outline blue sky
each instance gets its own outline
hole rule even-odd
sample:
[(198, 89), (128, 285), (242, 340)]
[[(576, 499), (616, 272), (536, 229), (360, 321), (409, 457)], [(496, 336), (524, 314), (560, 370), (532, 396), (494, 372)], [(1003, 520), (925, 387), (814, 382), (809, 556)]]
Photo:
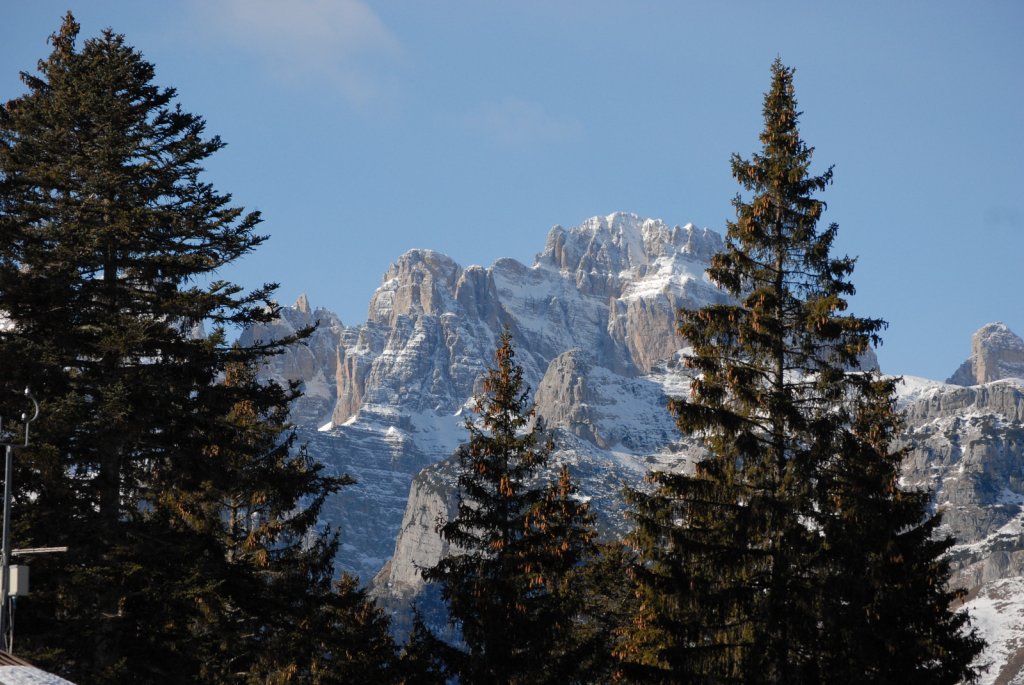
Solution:
[(1, 0), (0, 100), (22, 93), (18, 71), (33, 69), (67, 8), (75, 12), (85, 38), (111, 26), (156, 65), (158, 84), (177, 88), (183, 108), (206, 117), (209, 132), (221, 135), (230, 145), (209, 161), (207, 178), (242, 205), (263, 211), (268, 244), (223, 275), (246, 286), (277, 280), (282, 303), (306, 291), (313, 305), (334, 309), (349, 325), (363, 321), (370, 296), (388, 265), (407, 248), (428, 247), (447, 253), (461, 264), (489, 264), (503, 255), (531, 264), (550, 227), (620, 210), (723, 231), (737, 187), (729, 172), (729, 155), (757, 150), (762, 98), (776, 54), (795, 68), (804, 139), (816, 147), (819, 169), (835, 164), (835, 184), (822, 196), (829, 204), (826, 220), (840, 223), (839, 251), (859, 256), (854, 311), (890, 321), (879, 356), (884, 370), (944, 379), (968, 356), (973, 330), (999, 319), (1024, 336), (1024, 3), (1011, 0), (975, 2), (733, 2), (417, 0), (169, 0), (163, 1)]

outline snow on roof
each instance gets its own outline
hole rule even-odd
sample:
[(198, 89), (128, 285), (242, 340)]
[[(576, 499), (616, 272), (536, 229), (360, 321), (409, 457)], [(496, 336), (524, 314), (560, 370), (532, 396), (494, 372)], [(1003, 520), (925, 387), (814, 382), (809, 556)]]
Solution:
[(33, 666), (13, 655), (0, 651), (0, 685), (75, 685), (70, 681), (44, 671)]
[(0, 666), (0, 685), (74, 685), (69, 681), (31, 666)]

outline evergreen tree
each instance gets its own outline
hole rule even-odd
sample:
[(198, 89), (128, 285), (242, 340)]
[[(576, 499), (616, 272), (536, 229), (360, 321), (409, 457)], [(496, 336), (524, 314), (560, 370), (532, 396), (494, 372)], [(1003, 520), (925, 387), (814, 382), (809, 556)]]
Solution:
[[(339, 543), (336, 536), (314, 530), (326, 497), (340, 486), (355, 483), (350, 477), (325, 478), (303, 448), (295, 449), (295, 435), (287, 422), (287, 406), (296, 391), (260, 383), (251, 364), (229, 361), (223, 382), (210, 389), (225, 393), (232, 405), (224, 420), (207, 432), (220, 438), (199, 455), (206, 464), (194, 463), (184, 473), (185, 487), (164, 487), (165, 499), (191, 530), (211, 534), (222, 543), (227, 570), (216, 595), (221, 607), (216, 622), (207, 621), (204, 646), (217, 648), (203, 659), (205, 679), (211, 682), (289, 683), (395, 682), (397, 653), (388, 631), (389, 622), (349, 575), (333, 583), (333, 563)], [(236, 343), (233, 352), (244, 352)]]
[[(0, 361), (13, 388), (30, 385), (43, 404), (32, 447), (18, 453), (13, 534), (18, 546), (69, 545), (68, 553), (35, 561), (33, 594), (18, 607), (19, 651), (78, 682), (228, 682), (309, 673), (328, 651), (295, 643), (301, 620), (353, 626), (369, 608), (350, 582), (334, 592), (330, 585), (334, 538), (314, 528), (323, 499), (348, 481), (325, 475), (294, 442), (286, 411), (297, 390), (255, 381), (253, 366), (303, 336), (243, 348), (226, 344), (225, 327), (267, 322), (276, 315), (272, 284), (251, 292), (214, 277), (218, 270), (258, 247), (265, 238), (254, 232), (261, 217), (238, 208), (200, 177), (204, 160), (224, 146), (218, 137), (205, 138), (203, 120), (172, 103), (176, 92), (153, 85), (154, 67), (110, 30), (76, 48), (79, 27), (69, 13), (36, 74), (21, 74), (28, 92), (0, 107), (0, 307), (11, 323), (0, 331)], [(374, 618), (366, 635), (380, 633)], [(355, 622), (340, 621), (339, 610)]]
[(831, 462), (823, 475), (819, 508), (829, 508), (830, 515), (823, 518), (823, 535), (828, 539), (826, 583), (824, 587), (823, 631), (836, 642), (824, 655), (822, 670), (836, 682), (910, 682), (951, 684), (974, 681), (979, 673), (970, 664), (985, 646), (964, 611), (954, 613), (949, 609), (963, 600), (964, 590), (949, 588), (949, 563), (945, 555), (955, 540), (937, 534), (941, 514), (926, 515), (930, 494), (900, 489), (898, 478), (904, 451), (887, 451), (901, 423), (894, 415), (894, 378), (874, 378), (874, 392), (890, 401), (859, 401), (853, 404), (850, 435), (844, 436), (843, 459)]
[(948, 568), (940, 556), (950, 543), (932, 538), (938, 518), (927, 514), (928, 494), (903, 491), (897, 484), (902, 453), (889, 448), (900, 422), (894, 406), (894, 381), (857, 367), (860, 358), (878, 339), (885, 322), (846, 314), (854, 260), (830, 256), (838, 226), (817, 229), (825, 204), (814, 197), (832, 181), (831, 168), (819, 176), (809, 173), (813, 149), (800, 140), (791, 71), (776, 60), (765, 102), (761, 152), (748, 161), (733, 156), (733, 175), (751, 198), (735, 198), (736, 220), (729, 223), (724, 251), (713, 258), (708, 273), (738, 303), (680, 312), (680, 332), (693, 347), (685, 362), (694, 372), (690, 398), (671, 403), (682, 431), (703, 436), (708, 453), (691, 475), (652, 473), (653, 493), (630, 493), (636, 530), (631, 539), (641, 558), (634, 570), (640, 605), (620, 654), (625, 675), (646, 682), (936, 682), (956, 682), (973, 674), (969, 664), (982, 646), (962, 613), (952, 613)]
[[(264, 664), (270, 666), (268, 677), (256, 669), (247, 680), (254, 685), (258, 683), (309, 683), (313, 685), (348, 685), (352, 683), (371, 685), (389, 685), (399, 682), (401, 674), (397, 651), (389, 633), (390, 621), (367, 597), (355, 578), (346, 574), (335, 585), (334, 591), (330, 593), (331, 575), (329, 565), (319, 579), (319, 593), (298, 586), (286, 596), (301, 600), (300, 610), (286, 614), (290, 621), (274, 626), (276, 632), (262, 655)], [(282, 665), (274, 653), (288, 655), (290, 662)]]
[(546, 600), (537, 614), (549, 632), (544, 650), (544, 676), (533, 681), (565, 683), (593, 682), (593, 673), (588, 673), (587, 668), (593, 669), (594, 636), (585, 611), (587, 586), (581, 582), (583, 575), (596, 556), (595, 533), (595, 517), (588, 505), (579, 498), (578, 491), (567, 466), (562, 464), (556, 479), (545, 488), (542, 499), (532, 510), (525, 523), (534, 539), (532, 546), (534, 550), (522, 568), (531, 576), (531, 585), (545, 593)]
[(568, 579), (572, 570), (588, 555), (591, 545), (592, 516), (585, 504), (577, 499), (568, 472), (563, 469), (557, 481), (546, 486), (535, 481), (552, 452), (552, 442), (543, 439), (539, 421), (527, 431), (533, 413), (522, 377), (522, 368), (515, 363), (510, 333), (505, 329), (495, 356), (495, 365), (486, 376), (476, 409), (482, 425), (466, 420), (470, 440), (460, 448), (459, 500), (456, 517), (438, 526), (442, 537), (453, 546), (454, 553), (423, 573), (427, 581), (439, 583), (451, 617), (460, 627), (466, 650), (452, 665), (463, 683), (525, 683), (570, 682), (575, 646), (570, 643), (579, 608)]
[(581, 600), (581, 619), (576, 627), (576, 634), (573, 638), (578, 659), (577, 669), (582, 683), (614, 683), (619, 672), (619, 661), (615, 656), (622, 635), (638, 610), (635, 592), (629, 580), (636, 559), (632, 549), (621, 540), (617, 539), (598, 544), (593, 556), (587, 563), (576, 570), (571, 580)]
[(411, 631), (401, 657), (402, 685), (446, 685), (455, 674), (450, 665), (459, 659), (457, 655), (452, 653), (454, 648), (438, 638), (426, 625), (418, 608), (414, 607)]

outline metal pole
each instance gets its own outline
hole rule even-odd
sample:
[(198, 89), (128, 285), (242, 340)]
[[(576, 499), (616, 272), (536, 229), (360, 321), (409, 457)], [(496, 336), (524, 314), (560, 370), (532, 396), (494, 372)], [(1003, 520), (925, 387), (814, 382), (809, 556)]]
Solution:
[[(11, 646), (9, 638), (10, 624), (10, 614), (9, 583), (11, 550), (10, 537), (10, 518), (12, 494), (13, 462), (13, 437), (3, 436), (2, 425), (2, 417), (0, 417), (0, 436), (5, 437), (5, 464), (2, 538), (0, 542), (0, 648), (9, 653)], [(29, 426), (39, 416), (39, 406), (29, 389), (25, 388), (23, 395), (33, 404), (33, 414), (30, 419), (26, 412), (21, 415), (24, 433), (23, 447), (29, 446)]]
[(12, 488), (11, 486), (13, 466), (13, 449), (9, 443), (5, 450), (5, 465), (2, 540), (2, 560), (0, 560), (0, 610), (0, 638), (3, 650), (9, 652), (9, 647), (7, 633), (8, 629), (9, 585), (10, 550), (10, 519)]

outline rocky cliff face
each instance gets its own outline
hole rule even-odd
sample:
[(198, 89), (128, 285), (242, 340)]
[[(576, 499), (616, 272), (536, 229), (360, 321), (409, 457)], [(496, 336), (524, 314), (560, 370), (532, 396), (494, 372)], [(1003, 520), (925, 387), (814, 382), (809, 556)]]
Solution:
[(968, 387), (907, 378), (901, 391), (900, 404), (905, 408), (906, 428), (900, 445), (909, 451), (904, 467), (904, 485), (932, 490), (935, 506), (944, 513), (941, 532), (952, 536), (958, 541), (949, 554), (955, 584), (969, 591), (967, 605), (991, 647), (981, 659), (994, 664), (981, 682), (1020, 682), (1024, 677), (1024, 595), (1018, 592), (1024, 569), (1024, 379), (1001, 380)]
[(303, 395), (292, 407), (291, 419), (301, 426), (319, 426), (328, 420), (337, 402), (337, 396), (335, 379), (338, 372), (338, 350), (352, 343), (354, 330), (345, 327), (333, 312), (321, 308), (312, 310), (306, 296), (302, 294), (293, 307), (281, 307), (279, 319), (270, 324), (251, 327), (242, 332), (239, 342), (243, 345), (282, 339), (304, 328), (316, 325), (313, 334), (300, 344), (289, 347), (284, 353), (273, 358), (263, 372), (265, 376), (283, 384), (292, 381), (300, 381)]
[(966, 587), (974, 587), (986, 582), (1024, 571), (1024, 544), (1018, 552), (1005, 546), (1008, 534), (1016, 535), (1015, 543), (1024, 543), (1020, 526), (1024, 502), (1024, 380), (1007, 380), (966, 388), (932, 382), (921, 395), (905, 403), (906, 428), (900, 445), (909, 449), (904, 471), (906, 483), (933, 491), (936, 507), (943, 511), (943, 529), (959, 541), (953, 558), (958, 582)]
[(946, 382), (953, 384), (967, 386), (986, 383), (1007, 378), (1024, 378), (1024, 341), (1001, 322), (988, 324), (977, 331), (972, 338), (972, 354)]
[[(341, 529), (344, 545), (338, 566), (369, 580), (392, 554), (398, 532), (407, 530), (401, 511), (417, 473), (450, 455), (465, 434), (462, 424), (505, 325), (511, 329), (527, 383), (540, 391), (541, 416), (589, 455), (595, 490), (614, 492), (608, 506), (614, 511), (623, 477), (632, 482), (646, 472), (646, 454), (678, 454), (678, 437), (663, 406), (672, 374), (667, 371), (681, 344), (675, 334), (675, 310), (725, 300), (704, 275), (709, 257), (723, 246), (719, 234), (621, 213), (592, 219), (570, 229), (555, 226), (532, 267), (504, 258), (488, 268), (459, 265), (446, 256), (429, 250), (409, 250), (387, 270), (369, 305), (367, 322), (348, 328), (323, 309), (312, 311), (305, 299), (284, 310), (277, 324), (247, 332), (247, 340), (276, 337), (319, 319), (322, 325), (308, 344), (274, 360), (266, 372), (273, 378), (303, 380), (308, 394), (294, 412), (314, 455), (334, 470), (353, 474), (360, 482), (330, 502), (324, 516)], [(406, 569), (397, 557), (391, 569)], [(424, 512), (440, 505), (423, 503)]]
[[(557, 356), (550, 363), (536, 391), (535, 411), (555, 440), (556, 449), (548, 470), (550, 476), (563, 464), (569, 465), (583, 496), (588, 498), (599, 517), (598, 525), (605, 534), (621, 535), (627, 530), (623, 485), (639, 485), (649, 469), (686, 470), (701, 453), (697, 444), (680, 436), (666, 405), (668, 396), (680, 394), (689, 384), (679, 367), (667, 364), (643, 376), (623, 376), (597, 364), (593, 356), (577, 348)], [(455, 505), (455, 458), (450, 458), (421, 472), (414, 480), (392, 558), (373, 581), (371, 591), (401, 622), (411, 599), (418, 597), (425, 587), (418, 569), (435, 564), (447, 550), (435, 530), (438, 513), (450, 515)]]

